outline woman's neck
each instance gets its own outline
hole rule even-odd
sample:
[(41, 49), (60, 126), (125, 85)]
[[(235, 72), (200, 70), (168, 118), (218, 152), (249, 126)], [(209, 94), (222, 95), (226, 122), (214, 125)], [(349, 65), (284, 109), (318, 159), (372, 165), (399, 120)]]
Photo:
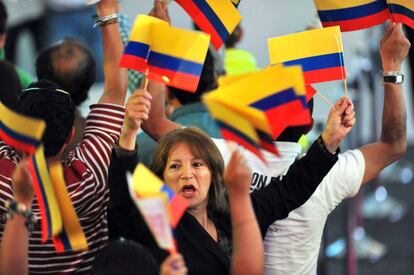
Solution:
[(208, 217), (207, 211), (207, 207), (201, 207), (197, 208), (193, 208), (187, 210), (192, 216), (194, 216), (201, 226), (208, 232), (211, 237), (212, 238), (216, 241), (218, 240), (218, 236), (217, 231), (215, 225)]

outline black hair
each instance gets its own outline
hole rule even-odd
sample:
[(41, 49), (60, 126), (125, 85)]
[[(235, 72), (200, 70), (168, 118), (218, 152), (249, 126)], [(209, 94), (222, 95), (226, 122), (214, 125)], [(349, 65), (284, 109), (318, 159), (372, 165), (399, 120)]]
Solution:
[(0, 0), (0, 35), (3, 35), (6, 31), (6, 27), (7, 23), (8, 15), (6, 8), (3, 2), (3, 0)]
[(39, 80), (38, 82), (34, 82), (29, 85), (28, 88), (22, 91), (18, 104), (18, 111), (23, 114), (44, 120), (46, 124), (46, 130), (43, 136), (42, 140), (45, 150), (45, 156), (48, 157), (55, 156), (61, 149), (64, 144), (68, 141), (68, 137), (73, 127), (75, 114), (75, 109), (69, 93), (62, 91), (58, 85), (48, 80)]
[(57, 43), (42, 50), (39, 54), (36, 61), (36, 71), (38, 79), (47, 79), (56, 83), (64, 90), (71, 94), (73, 102), (77, 106), (87, 99), (89, 90), (95, 81), (96, 79), (96, 62), (89, 48), (78, 40), (71, 38), (65, 38)]
[(93, 264), (91, 275), (115, 275), (119, 274), (128, 275), (136, 275), (140, 274), (145, 275), (159, 275), (159, 268), (153, 256), (141, 244), (127, 240), (122, 241), (114, 241), (100, 251)]
[(197, 88), (195, 92), (193, 93), (172, 87), (168, 87), (171, 94), (174, 97), (182, 104), (186, 104), (193, 103), (201, 101), (201, 96), (206, 92), (217, 88), (218, 84), (217, 83), (217, 76), (215, 70), (214, 62), (214, 58), (210, 50), (208, 50), (206, 56), (202, 71), (200, 77), (199, 83)]
[(0, 100), (3, 104), (12, 109), (15, 109), (17, 105), (17, 100), (22, 88), (19, 78), (17, 74), (14, 66), (10, 63), (6, 61), (0, 61)]
[[(311, 129), (311, 125), (302, 125), (304, 126), (299, 126), (287, 127), (279, 136), (276, 140), (276, 141), (285, 142), (298, 142), (302, 135), (307, 134), (307, 132)], [(313, 98), (307, 103), (310, 113), (312, 117), (314, 104)]]

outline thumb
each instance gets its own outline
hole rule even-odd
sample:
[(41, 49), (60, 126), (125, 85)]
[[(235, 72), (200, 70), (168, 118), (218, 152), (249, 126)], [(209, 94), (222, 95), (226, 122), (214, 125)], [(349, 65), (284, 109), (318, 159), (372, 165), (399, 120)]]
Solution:
[(395, 25), (395, 23), (390, 21), (389, 20), (387, 27), (386, 25), (386, 29), (383, 37), (385, 38), (389, 38), (387, 37), (391, 36), (392, 33), (394, 29)]

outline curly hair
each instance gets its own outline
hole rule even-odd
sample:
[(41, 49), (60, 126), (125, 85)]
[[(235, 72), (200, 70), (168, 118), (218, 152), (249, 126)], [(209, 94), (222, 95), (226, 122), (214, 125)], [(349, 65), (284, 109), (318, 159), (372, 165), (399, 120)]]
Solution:
[(69, 94), (65, 92), (59, 91), (59, 86), (51, 81), (45, 80), (40, 80), (29, 85), (27, 89), (22, 91), (18, 104), (18, 110), (23, 114), (37, 118), (42, 119), (46, 122), (46, 130), (43, 136), (42, 141), (44, 145), (46, 157), (55, 156), (66, 142), (74, 124), (75, 110), (74, 106)]

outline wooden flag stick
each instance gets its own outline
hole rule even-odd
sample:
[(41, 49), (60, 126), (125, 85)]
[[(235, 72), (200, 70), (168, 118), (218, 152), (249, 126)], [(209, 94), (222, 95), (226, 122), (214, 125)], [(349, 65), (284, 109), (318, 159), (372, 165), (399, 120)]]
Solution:
[(320, 93), (319, 92), (318, 90), (317, 93), (321, 98), (322, 99), (326, 102), (324, 103), (328, 103), (326, 104), (328, 105), (332, 108), (334, 108), (334, 105), (324, 96)]
[[(347, 86), (347, 81), (345, 75), (345, 71), (344, 73), (345, 67), (344, 62), (342, 54), (340, 54), (340, 58), (341, 72), (341, 77), (344, 81), (344, 87), (345, 97), (348, 97)], [(337, 43), (338, 49), (341, 49), (341, 42), (338, 37), (339, 36), (335, 35), (336, 45)]]

